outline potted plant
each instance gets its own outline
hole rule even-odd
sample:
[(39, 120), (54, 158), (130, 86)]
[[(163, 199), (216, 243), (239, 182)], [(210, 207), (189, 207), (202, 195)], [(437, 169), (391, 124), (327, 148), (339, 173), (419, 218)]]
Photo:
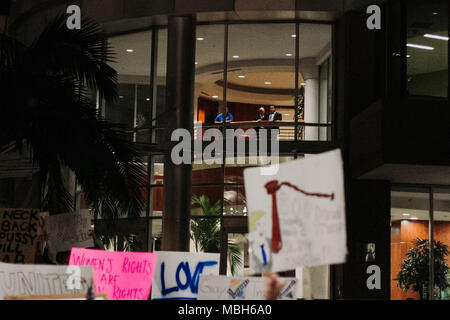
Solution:
[[(220, 252), (220, 227), (221, 205), (220, 201), (217, 201), (213, 206), (210, 202), (209, 198), (204, 195), (199, 197), (195, 195), (192, 198), (192, 204), (196, 204), (200, 205), (204, 216), (210, 218), (192, 220), (191, 225), (191, 238), (194, 242), (196, 251), (216, 253)], [(242, 259), (240, 251), (235, 242), (228, 240), (228, 257), (231, 268), (231, 272), (234, 276), (238, 267), (242, 265)]]
[[(419, 292), (420, 299), (426, 299), (429, 286), (429, 239), (418, 239), (414, 243), (415, 247), (409, 250), (407, 254), (407, 258), (401, 263), (401, 269), (394, 280), (398, 281), (397, 285), (405, 291), (409, 290), (410, 288), (414, 291)], [(448, 287), (450, 284), (447, 277), (449, 269), (445, 262), (445, 258), (449, 253), (448, 246), (441, 242), (433, 241), (434, 269), (434, 284), (442, 290)]]

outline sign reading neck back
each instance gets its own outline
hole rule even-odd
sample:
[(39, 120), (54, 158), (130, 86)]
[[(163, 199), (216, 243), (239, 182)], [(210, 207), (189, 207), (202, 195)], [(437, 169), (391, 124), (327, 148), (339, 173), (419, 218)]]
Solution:
[(39, 210), (31, 209), (8, 209), (4, 208), (0, 210), (0, 262), (21, 263), (34, 263), (35, 260), (38, 225), (39, 218), (38, 217)]

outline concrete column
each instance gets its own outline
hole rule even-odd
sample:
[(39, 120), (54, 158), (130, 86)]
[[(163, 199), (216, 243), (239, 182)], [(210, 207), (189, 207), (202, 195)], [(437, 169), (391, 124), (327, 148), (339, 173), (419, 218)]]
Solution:
[(189, 251), (189, 230), (191, 203), (191, 182), (192, 164), (175, 165), (170, 158), (170, 154), (174, 145), (178, 143), (170, 141), (173, 130), (180, 128), (186, 129), (192, 133), (193, 125), (193, 102), (195, 70), (194, 66), (195, 52), (195, 39), (196, 21), (194, 16), (170, 16), (168, 24), (167, 76), (166, 81), (166, 108), (169, 112), (167, 116), (167, 131), (165, 137), (167, 148), (164, 169), (164, 196), (162, 250), (169, 251)]

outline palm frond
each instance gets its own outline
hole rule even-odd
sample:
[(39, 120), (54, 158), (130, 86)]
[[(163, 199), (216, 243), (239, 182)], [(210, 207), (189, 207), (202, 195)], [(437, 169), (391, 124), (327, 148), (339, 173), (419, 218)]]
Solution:
[(80, 80), (80, 84), (99, 91), (101, 97), (105, 98), (109, 102), (114, 101), (117, 97), (117, 72), (106, 63), (109, 62), (114, 62), (114, 56), (106, 35), (99, 24), (85, 16), (82, 17), (81, 23), (83, 27), (81, 29), (69, 30), (66, 25), (67, 16), (65, 13), (61, 13), (50, 23), (45, 28), (39, 37), (34, 41), (29, 50), (29, 58), (31, 62), (47, 73), (73, 75), (76, 79)]

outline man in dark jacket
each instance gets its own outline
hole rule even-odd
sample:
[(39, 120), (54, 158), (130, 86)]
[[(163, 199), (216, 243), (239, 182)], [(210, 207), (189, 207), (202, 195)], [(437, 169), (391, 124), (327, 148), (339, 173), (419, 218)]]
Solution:
[[(272, 121), (282, 120), (282, 115), (275, 110), (275, 106), (271, 105), (269, 108), (269, 113), (267, 117), (267, 120)], [(278, 129), (279, 131), (279, 127), (268, 127), (269, 131), (269, 133), (271, 132), (270, 129)], [(272, 137), (271, 134), (267, 135), (271, 138), (273, 138), (276, 139), (277, 135), (275, 135)]]

